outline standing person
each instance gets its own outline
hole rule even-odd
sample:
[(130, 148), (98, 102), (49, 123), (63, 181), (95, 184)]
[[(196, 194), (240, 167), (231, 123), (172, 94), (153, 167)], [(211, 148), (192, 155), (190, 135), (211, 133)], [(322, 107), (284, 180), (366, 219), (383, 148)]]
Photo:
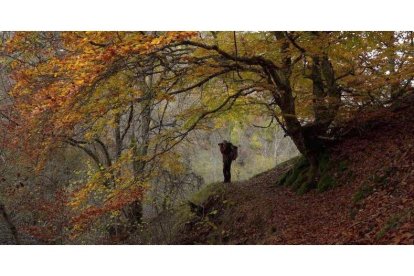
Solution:
[(231, 181), (231, 163), (237, 158), (238, 152), (238, 147), (234, 145), (226, 140), (223, 140), (223, 142), (218, 144), (223, 157), (223, 167), (224, 183), (230, 183)]

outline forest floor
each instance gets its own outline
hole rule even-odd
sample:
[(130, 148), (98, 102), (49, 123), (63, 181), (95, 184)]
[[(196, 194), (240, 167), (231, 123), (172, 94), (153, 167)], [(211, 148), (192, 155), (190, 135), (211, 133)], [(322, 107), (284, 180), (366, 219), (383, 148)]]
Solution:
[(331, 169), (330, 173), (335, 181), (334, 187), (320, 193), (316, 189), (300, 196), (289, 187), (277, 185), (278, 181), (298, 160), (297, 158), (279, 165), (246, 181), (229, 184), (217, 183), (200, 192), (195, 203), (203, 207), (201, 211), (193, 211), (193, 216), (187, 220), (185, 226), (178, 235), (174, 243), (185, 244), (413, 244), (414, 240), (414, 102), (409, 100), (407, 104), (394, 106), (377, 111), (359, 115), (358, 119), (347, 123), (349, 130), (348, 134), (329, 148), (331, 159), (345, 165)]

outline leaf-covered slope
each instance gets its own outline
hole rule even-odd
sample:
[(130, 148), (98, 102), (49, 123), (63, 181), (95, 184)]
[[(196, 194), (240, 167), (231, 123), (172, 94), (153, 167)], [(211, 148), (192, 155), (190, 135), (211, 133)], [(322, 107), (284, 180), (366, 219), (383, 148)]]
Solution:
[(299, 195), (290, 188), (276, 185), (277, 181), (294, 164), (295, 160), (280, 165), (247, 181), (232, 184), (216, 190), (199, 206), (204, 206), (203, 212), (187, 221), (185, 229), (178, 235), (176, 243), (195, 244), (414, 244), (414, 109), (411, 100), (405, 105), (395, 106), (359, 117), (357, 122), (348, 124), (349, 131), (345, 138), (331, 147), (329, 151), (332, 161), (343, 164), (339, 167), (335, 166), (330, 172), (336, 183), (335, 187), (325, 192), (314, 190), (303, 195)]

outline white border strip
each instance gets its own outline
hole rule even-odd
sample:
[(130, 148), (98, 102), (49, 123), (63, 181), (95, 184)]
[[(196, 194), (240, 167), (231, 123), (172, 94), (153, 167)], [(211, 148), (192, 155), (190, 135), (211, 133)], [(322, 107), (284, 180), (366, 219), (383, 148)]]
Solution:
[(98, 1), (86, 0), (15, 0), (1, 2), (0, 30), (143, 30), (248, 30), (252, 31), (259, 30), (414, 30), (414, 1), (402, 0), (385, 1), (363, 0), (330, 1), (324, 0), (203, 0), (102, 0)]

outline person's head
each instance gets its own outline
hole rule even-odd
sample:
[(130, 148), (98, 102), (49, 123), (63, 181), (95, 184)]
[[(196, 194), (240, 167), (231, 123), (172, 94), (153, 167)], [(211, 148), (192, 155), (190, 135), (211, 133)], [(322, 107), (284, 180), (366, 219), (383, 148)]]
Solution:
[(226, 140), (223, 140), (222, 142), (218, 144), (220, 148), (221, 153), (226, 154), (229, 152), (230, 142)]
[(226, 140), (224, 140), (220, 143), (217, 144), (221, 147), (224, 146), (225, 146), (230, 143)]

